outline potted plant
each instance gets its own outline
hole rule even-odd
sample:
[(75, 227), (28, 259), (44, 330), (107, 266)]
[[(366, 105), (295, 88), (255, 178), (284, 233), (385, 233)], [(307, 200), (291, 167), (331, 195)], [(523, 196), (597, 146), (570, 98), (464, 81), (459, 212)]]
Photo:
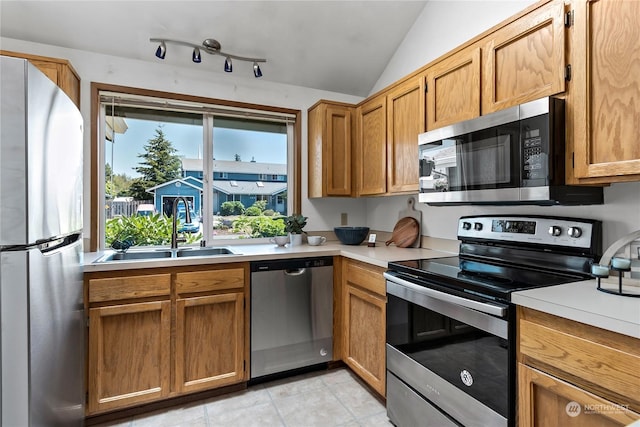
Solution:
[(303, 229), (307, 222), (308, 218), (302, 215), (294, 214), (289, 216), (284, 219), (285, 227), (285, 231), (289, 233), (290, 245), (293, 246), (300, 245), (302, 242), (302, 237)]

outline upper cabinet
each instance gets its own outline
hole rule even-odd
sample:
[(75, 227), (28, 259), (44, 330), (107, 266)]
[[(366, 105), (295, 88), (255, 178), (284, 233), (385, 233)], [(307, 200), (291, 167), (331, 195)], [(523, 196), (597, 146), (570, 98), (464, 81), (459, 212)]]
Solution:
[(308, 109), (308, 166), (309, 170), (308, 191), (308, 197), (345, 196), (352, 196), (352, 167), (351, 160), (353, 132), (353, 118), (355, 107), (351, 105), (326, 101), (321, 101)]
[(568, 130), (575, 154), (574, 177), (585, 183), (604, 183), (640, 180), (640, 144), (637, 139), (640, 132), (640, 1), (608, 0), (592, 1), (574, 0), (575, 23), (572, 29), (572, 53), (573, 75), (567, 103), (572, 125)]
[(543, 97), (565, 92), (565, 47), (564, 4), (559, 0), (535, 9), (502, 27), (487, 37), (483, 47), (482, 100), (482, 115)]
[(0, 50), (0, 54), (2, 55), (27, 59), (62, 89), (71, 99), (78, 108), (80, 108), (80, 79), (78, 75), (71, 65), (67, 60), (20, 53)]
[(425, 131), (424, 76), (418, 76), (406, 80), (390, 89), (366, 101), (357, 109), (358, 119), (358, 133), (355, 156), (355, 162), (357, 178), (357, 195), (361, 196), (398, 194), (418, 191), (418, 134)]
[(394, 194), (418, 191), (419, 174), (418, 167), (418, 135), (425, 131), (425, 89), (423, 76), (419, 76), (407, 80), (390, 90), (387, 95), (387, 191)]
[(357, 196), (363, 196), (378, 195), (385, 194), (387, 190), (386, 176), (387, 160), (387, 151), (386, 147), (387, 135), (387, 98), (384, 94), (375, 97), (362, 104), (357, 110), (358, 122), (358, 132), (355, 156), (355, 167), (357, 179)]
[(426, 111), (427, 129), (430, 130), (480, 116), (481, 72), (481, 52), (479, 47), (473, 46), (470, 48), (464, 49), (429, 67), (426, 71)]

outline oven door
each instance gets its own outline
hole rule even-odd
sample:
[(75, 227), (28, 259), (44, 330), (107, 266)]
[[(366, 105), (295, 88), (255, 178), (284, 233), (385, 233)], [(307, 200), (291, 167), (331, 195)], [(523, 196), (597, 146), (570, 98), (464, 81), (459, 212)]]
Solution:
[[(509, 345), (509, 316), (511, 311), (508, 305), (494, 302), (469, 299), (416, 284), (385, 272), (387, 280), (387, 381), (395, 386), (387, 389), (387, 405), (389, 418), (398, 425), (420, 422), (425, 416), (421, 411), (447, 417), (455, 425), (459, 423), (465, 426), (500, 426), (513, 425), (515, 376), (514, 371), (514, 354)], [(410, 391), (424, 397), (423, 408), (416, 408), (415, 420), (409, 415), (403, 401)]]

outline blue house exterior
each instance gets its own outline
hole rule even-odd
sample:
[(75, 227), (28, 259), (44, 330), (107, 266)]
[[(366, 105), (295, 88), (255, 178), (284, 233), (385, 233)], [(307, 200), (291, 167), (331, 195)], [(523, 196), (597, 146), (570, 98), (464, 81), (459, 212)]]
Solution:
[[(266, 201), (266, 209), (270, 209), (283, 214), (287, 214), (287, 167), (283, 164), (214, 160), (213, 175), (213, 195), (212, 210), (213, 214), (219, 214), (223, 203), (229, 201), (240, 201), (246, 208), (261, 200)], [(197, 215), (202, 215), (203, 169), (203, 159), (182, 159), (183, 177), (158, 185), (146, 190), (154, 195), (154, 204), (158, 212), (164, 212), (169, 215), (171, 204), (178, 195), (186, 198)]]
[[(203, 184), (201, 180), (191, 177), (171, 180), (167, 182), (147, 189), (147, 192), (154, 194), (154, 205), (157, 213), (163, 212), (170, 217), (173, 202), (176, 197), (181, 196), (185, 198), (189, 203), (191, 209), (199, 216), (202, 206), (202, 192)], [(182, 208), (180, 204), (179, 208)]]

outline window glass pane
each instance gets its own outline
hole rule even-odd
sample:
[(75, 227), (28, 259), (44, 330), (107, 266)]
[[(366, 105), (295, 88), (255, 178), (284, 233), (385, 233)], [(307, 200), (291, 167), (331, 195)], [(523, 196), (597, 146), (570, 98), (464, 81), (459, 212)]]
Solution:
[[(188, 207), (183, 202), (176, 204), (178, 230), (184, 233), (187, 243), (197, 243), (202, 237), (201, 215), (203, 186), (202, 175), (188, 176), (184, 173), (186, 160), (190, 167), (202, 171), (203, 134), (202, 115), (189, 113), (114, 106), (105, 103), (106, 128), (106, 138), (104, 142), (105, 176), (105, 244), (108, 248), (115, 240), (122, 241), (127, 240), (137, 246), (160, 245), (169, 245), (171, 240), (173, 202), (180, 195), (187, 201)], [(191, 223), (186, 222), (186, 208), (191, 212)]]
[(287, 214), (287, 146), (287, 132), (285, 124), (253, 120), (215, 117), (213, 133), (213, 211), (214, 239), (229, 238), (250, 238), (269, 237), (284, 233), (284, 224), (281, 217)]

